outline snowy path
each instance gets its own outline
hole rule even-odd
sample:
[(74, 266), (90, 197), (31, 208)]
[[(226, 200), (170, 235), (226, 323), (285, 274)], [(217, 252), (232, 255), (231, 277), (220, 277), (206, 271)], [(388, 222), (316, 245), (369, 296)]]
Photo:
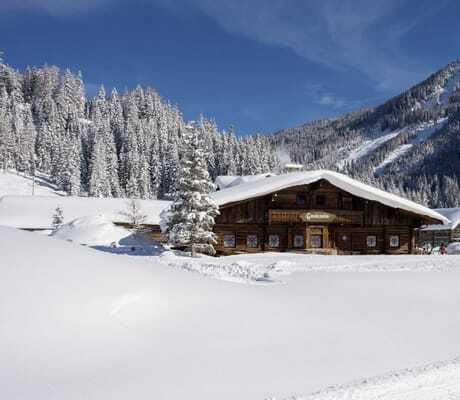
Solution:
[(410, 271), (414, 272), (429, 271), (460, 271), (460, 256), (444, 256), (434, 255), (430, 256), (386, 255), (333, 256), (287, 253), (274, 253), (244, 254), (217, 258), (204, 256), (194, 259), (186, 256), (180, 257), (171, 252), (166, 252), (157, 257), (151, 257), (166, 266), (198, 273), (205, 276), (228, 281), (256, 284), (279, 283), (284, 281), (286, 277), (295, 273), (316, 272), (397, 272)]

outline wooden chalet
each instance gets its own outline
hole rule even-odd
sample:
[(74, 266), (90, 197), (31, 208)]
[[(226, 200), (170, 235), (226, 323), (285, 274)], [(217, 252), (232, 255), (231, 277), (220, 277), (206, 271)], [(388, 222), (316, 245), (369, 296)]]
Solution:
[(220, 215), (216, 219), (215, 231), (218, 237), (218, 243), (216, 247), (218, 254), (232, 254), (242, 252), (280, 251), (293, 251), (332, 254), (414, 254), (416, 242), (415, 229), (423, 225), (449, 223), (441, 214), (408, 200), (361, 183), (339, 173), (321, 170), (294, 173), (271, 177), (255, 182), (251, 182), (216, 192), (213, 196), (220, 209)]

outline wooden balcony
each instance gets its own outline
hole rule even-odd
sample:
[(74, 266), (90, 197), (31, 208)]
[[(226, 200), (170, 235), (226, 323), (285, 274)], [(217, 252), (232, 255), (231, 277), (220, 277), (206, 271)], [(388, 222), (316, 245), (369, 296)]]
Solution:
[(269, 209), (269, 213), (268, 218), (269, 224), (297, 224), (301, 223), (314, 224), (344, 224), (363, 225), (363, 212), (361, 211), (338, 210), (328, 209), (321, 210), (303, 209), (290, 210), (278, 209)]

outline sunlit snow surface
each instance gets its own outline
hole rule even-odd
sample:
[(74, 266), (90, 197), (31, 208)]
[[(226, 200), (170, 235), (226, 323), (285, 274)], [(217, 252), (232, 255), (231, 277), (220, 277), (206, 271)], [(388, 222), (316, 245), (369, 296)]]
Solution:
[[(359, 391), (348, 397), (327, 397), (323, 388), (349, 382), (360, 387), (363, 379), (453, 358), (460, 353), (458, 305), (460, 301), (460, 256), (389, 256), (333, 257), (267, 254), (229, 257), (218, 259), (206, 257), (194, 259), (167, 251), (145, 257), (110, 254), (52, 238), (0, 227), (0, 250), (2, 278), (0, 284), (0, 397), (7, 399), (220, 399), (286, 399), (296, 395), (311, 399), (415, 399), (413, 393), (426, 393), (434, 383), (442, 381), (447, 393), (453, 398), (459, 395), (456, 363), (451, 372), (420, 377), (413, 381), (403, 374), (397, 385), (386, 385), (388, 397), (359, 396)], [(230, 273), (232, 283), (218, 272), (219, 265), (231, 272), (235, 264), (255, 274), (256, 278)], [(412, 397), (403, 396), (406, 387), (413, 388)], [(307, 395), (319, 391), (315, 398)], [(196, 268), (184, 267), (195, 263)]]

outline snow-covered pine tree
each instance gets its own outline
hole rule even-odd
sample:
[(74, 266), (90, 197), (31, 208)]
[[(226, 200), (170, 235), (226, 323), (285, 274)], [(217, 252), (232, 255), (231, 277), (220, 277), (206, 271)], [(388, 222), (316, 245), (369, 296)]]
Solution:
[(182, 137), (184, 152), (180, 161), (179, 177), (170, 211), (169, 218), (167, 222), (166, 233), (171, 244), (177, 246), (183, 246), (190, 250), (193, 257), (197, 252), (211, 254), (216, 254), (213, 246), (216, 242), (216, 237), (213, 231), (214, 219), (219, 213), (217, 206), (209, 195), (214, 188), (207, 171), (202, 139), (199, 128), (195, 123), (185, 127)]
[(55, 212), (52, 217), (52, 226), (54, 231), (55, 231), (61, 227), (63, 223), (64, 219), (64, 216), (62, 208), (58, 205), (55, 210)]

